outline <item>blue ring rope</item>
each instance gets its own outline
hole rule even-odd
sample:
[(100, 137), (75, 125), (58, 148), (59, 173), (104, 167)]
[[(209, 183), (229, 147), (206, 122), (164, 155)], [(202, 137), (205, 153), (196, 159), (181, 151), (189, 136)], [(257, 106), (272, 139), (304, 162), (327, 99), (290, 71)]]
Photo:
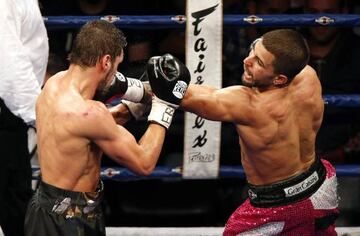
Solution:
[[(306, 26), (320, 26), (322, 25), (338, 27), (347, 27), (360, 26), (360, 14), (284, 14), (280, 15), (224, 15), (224, 26), (260, 26), (287, 27)], [(43, 17), (45, 24), (48, 28), (77, 28), (83, 25), (90, 20), (103, 19), (108, 20), (118, 27), (127, 28), (185, 28), (186, 17), (183, 15), (108, 15), (106, 16), (45, 16)]]
[[(101, 167), (101, 179), (106, 180), (128, 181), (133, 180), (153, 179), (168, 178), (177, 178), (182, 179), (181, 167), (175, 167), (157, 166), (152, 173), (148, 176), (140, 176), (134, 173), (128, 169), (123, 167)], [(245, 178), (245, 174), (243, 169), (241, 165), (232, 166), (228, 166), (224, 165), (220, 167), (219, 178)], [(360, 177), (360, 165), (335, 165), (337, 176), (348, 177)], [(39, 167), (33, 167), (33, 179), (38, 178), (39, 174)]]
[(324, 95), (323, 97), (325, 105), (337, 107), (360, 107), (360, 94), (337, 94), (335, 95)]

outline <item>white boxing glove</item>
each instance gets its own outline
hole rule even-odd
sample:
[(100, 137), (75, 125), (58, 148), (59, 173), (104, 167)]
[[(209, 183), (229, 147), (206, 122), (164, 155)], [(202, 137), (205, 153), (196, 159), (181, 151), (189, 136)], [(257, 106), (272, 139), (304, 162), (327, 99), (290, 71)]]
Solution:
[(150, 113), (148, 117), (148, 121), (157, 123), (163, 126), (167, 129), (168, 129), (171, 124), (172, 120), (175, 110), (178, 106), (167, 102), (162, 100), (155, 96), (153, 96), (152, 101), (152, 107)]
[(130, 113), (135, 120), (145, 120), (145, 118), (148, 114), (151, 108), (151, 103), (137, 103), (125, 100), (120, 101), (127, 107)]

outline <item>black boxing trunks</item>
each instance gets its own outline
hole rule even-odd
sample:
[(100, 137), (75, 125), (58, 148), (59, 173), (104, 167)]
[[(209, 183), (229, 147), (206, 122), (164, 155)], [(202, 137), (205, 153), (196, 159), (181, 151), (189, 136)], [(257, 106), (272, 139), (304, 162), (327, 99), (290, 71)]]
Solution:
[(334, 222), (339, 213), (338, 206), (337, 183), (336, 173), (334, 168), (328, 161), (317, 159), (308, 170), (294, 177), (270, 185), (262, 186), (257, 186), (249, 185), (248, 199), (231, 215), (226, 224), (223, 236), (238, 235), (332, 235), (337, 235)]
[(248, 184), (249, 189), (248, 194), (251, 204), (256, 207), (273, 207), (283, 205), (290, 203), (296, 202), (305, 198), (309, 196), (317, 190), (321, 185), (324, 181), (326, 176), (326, 170), (324, 166), (321, 162), (319, 158), (316, 158), (315, 162), (311, 165), (309, 169), (304, 172), (300, 174), (290, 178), (270, 185), (258, 186)]
[(103, 195), (103, 185), (101, 181), (96, 192), (87, 193), (64, 190), (40, 181), (39, 187), (29, 203), (25, 221), (25, 235), (41, 236), (46, 235), (56, 236), (71, 235), (85, 236), (92, 235), (105, 235), (105, 223), (100, 203)]

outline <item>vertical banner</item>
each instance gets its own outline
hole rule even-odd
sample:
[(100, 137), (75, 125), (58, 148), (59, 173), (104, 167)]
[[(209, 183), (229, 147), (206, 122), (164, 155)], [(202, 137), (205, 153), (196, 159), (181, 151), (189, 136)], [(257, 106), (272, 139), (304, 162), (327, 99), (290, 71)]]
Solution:
[[(191, 83), (209, 85), (220, 89), (222, 85), (222, 51), (223, 17), (222, 0), (187, 0), (186, 19), (186, 64), (190, 71), (191, 75)], [(219, 172), (221, 131), (221, 122), (210, 121), (191, 113), (185, 113), (185, 120), (184, 150), (183, 165), (183, 178), (216, 178)]]

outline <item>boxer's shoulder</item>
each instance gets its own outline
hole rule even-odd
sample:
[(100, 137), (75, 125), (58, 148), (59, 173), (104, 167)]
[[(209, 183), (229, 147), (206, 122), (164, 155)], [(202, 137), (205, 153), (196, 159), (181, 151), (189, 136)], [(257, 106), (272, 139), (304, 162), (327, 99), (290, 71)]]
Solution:
[(102, 102), (91, 100), (85, 100), (83, 105), (81, 106), (75, 106), (72, 110), (76, 116), (81, 117), (85, 119), (104, 119), (109, 116), (110, 116), (110, 113), (108, 109)]

